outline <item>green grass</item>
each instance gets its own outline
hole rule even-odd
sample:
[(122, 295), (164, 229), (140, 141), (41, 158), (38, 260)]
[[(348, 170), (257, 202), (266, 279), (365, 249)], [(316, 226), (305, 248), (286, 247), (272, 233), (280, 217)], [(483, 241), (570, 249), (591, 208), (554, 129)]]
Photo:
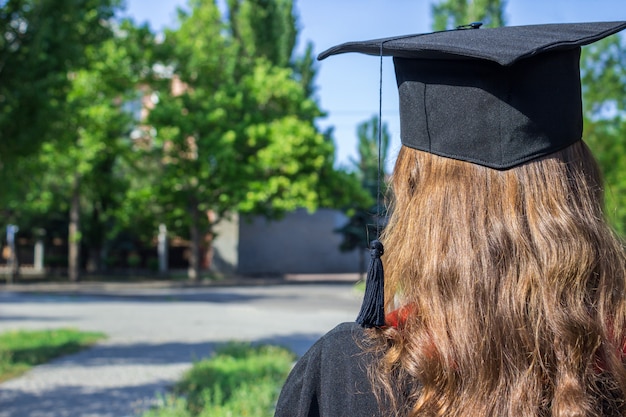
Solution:
[(77, 352), (94, 344), (105, 337), (103, 333), (91, 332), (83, 332), (73, 329), (64, 328), (49, 330), (17, 330), (0, 334), (0, 382), (17, 376), (25, 372), (33, 366), (44, 363), (61, 356)]
[(295, 355), (286, 349), (270, 345), (253, 346), (246, 343), (231, 343), (218, 349), (212, 358), (197, 362), (183, 377), (173, 390), (173, 394), (165, 398), (161, 407), (145, 413), (142, 417), (224, 417), (228, 416), (257, 417), (272, 417), (273, 408), (281, 387), (295, 359)]
[(360, 294), (364, 294), (366, 286), (366, 284), (365, 280), (361, 280), (356, 283), (355, 282), (354, 288), (356, 292)]

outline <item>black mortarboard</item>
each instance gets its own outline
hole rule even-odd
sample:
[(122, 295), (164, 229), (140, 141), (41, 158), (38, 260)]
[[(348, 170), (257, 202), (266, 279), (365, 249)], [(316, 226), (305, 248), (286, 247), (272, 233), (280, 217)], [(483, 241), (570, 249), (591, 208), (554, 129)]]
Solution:
[(401, 138), (403, 145), (443, 156), (475, 163), (498, 169), (505, 169), (561, 149), (580, 139), (582, 134), (582, 117), (579, 60), (581, 46), (589, 44), (626, 28), (626, 22), (599, 22), (595, 23), (552, 24), (456, 30), (344, 43), (322, 52), (317, 59), (348, 52), (358, 52), (373, 55), (393, 56), (400, 99)]
[[(454, 30), (345, 43), (326, 50), (318, 56), (320, 60), (332, 55), (350, 52), (357, 52), (379, 56), (393, 56), (400, 101), (400, 119), (402, 145), (446, 157), (466, 161), (497, 169), (507, 169), (564, 148), (581, 139), (583, 121), (579, 63), (581, 47), (618, 32), (626, 27), (626, 22), (598, 22), (590, 23), (533, 25), (480, 29), (480, 24), (473, 24)], [(384, 326), (382, 254), (384, 250), (379, 242), (374, 241), (371, 248), (372, 255), (365, 297), (357, 322), (366, 327)]]

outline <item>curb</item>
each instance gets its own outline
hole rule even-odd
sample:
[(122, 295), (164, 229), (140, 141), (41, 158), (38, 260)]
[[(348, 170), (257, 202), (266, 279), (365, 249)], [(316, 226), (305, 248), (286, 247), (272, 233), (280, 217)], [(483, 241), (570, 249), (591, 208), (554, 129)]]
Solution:
[(305, 275), (288, 275), (280, 277), (231, 277), (223, 279), (210, 281), (209, 280), (196, 282), (190, 281), (177, 281), (151, 280), (132, 282), (115, 281), (107, 282), (95, 281), (73, 282), (25, 282), (0, 285), (0, 293), (17, 293), (40, 294), (99, 296), (130, 296), (153, 295), (149, 292), (164, 290), (179, 290), (202, 289), (230, 287), (248, 287), (290, 285), (312, 285), (317, 284), (340, 285), (354, 285), (358, 280), (358, 274), (347, 274)]

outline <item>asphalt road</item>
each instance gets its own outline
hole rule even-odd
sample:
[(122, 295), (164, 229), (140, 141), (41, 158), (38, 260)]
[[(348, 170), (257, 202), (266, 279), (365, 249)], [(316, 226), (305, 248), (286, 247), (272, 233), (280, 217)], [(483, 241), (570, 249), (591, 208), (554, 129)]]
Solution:
[(169, 288), (119, 288), (80, 294), (17, 293), (6, 289), (0, 292), (0, 332), (12, 329), (34, 329), (68, 327), (104, 332), (109, 337), (94, 348), (36, 367), (23, 376), (0, 384), (0, 417), (134, 417), (158, 401), (158, 396), (166, 391), (195, 360), (210, 355), (217, 344), (233, 340), (279, 343), (302, 355), (314, 341), (340, 322), (353, 320), (358, 312), (361, 297), (350, 283), (308, 284), (239, 287)]

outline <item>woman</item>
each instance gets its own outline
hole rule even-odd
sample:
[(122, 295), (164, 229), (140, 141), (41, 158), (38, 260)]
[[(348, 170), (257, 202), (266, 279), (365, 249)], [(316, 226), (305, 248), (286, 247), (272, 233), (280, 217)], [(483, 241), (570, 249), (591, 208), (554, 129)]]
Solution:
[(277, 406), (276, 416), (626, 416), (626, 368), (623, 363), (626, 319), (626, 259), (623, 248), (603, 217), (601, 176), (594, 160), (583, 141), (578, 61), (581, 46), (624, 29), (626, 22), (565, 25), (548, 25), (447, 32), (340, 45), (321, 55), (353, 51), (393, 55), (399, 87), (402, 143), (391, 183), (393, 198), (390, 221), (383, 234), (386, 323), (343, 324), (322, 338), (297, 364), (284, 387)]

